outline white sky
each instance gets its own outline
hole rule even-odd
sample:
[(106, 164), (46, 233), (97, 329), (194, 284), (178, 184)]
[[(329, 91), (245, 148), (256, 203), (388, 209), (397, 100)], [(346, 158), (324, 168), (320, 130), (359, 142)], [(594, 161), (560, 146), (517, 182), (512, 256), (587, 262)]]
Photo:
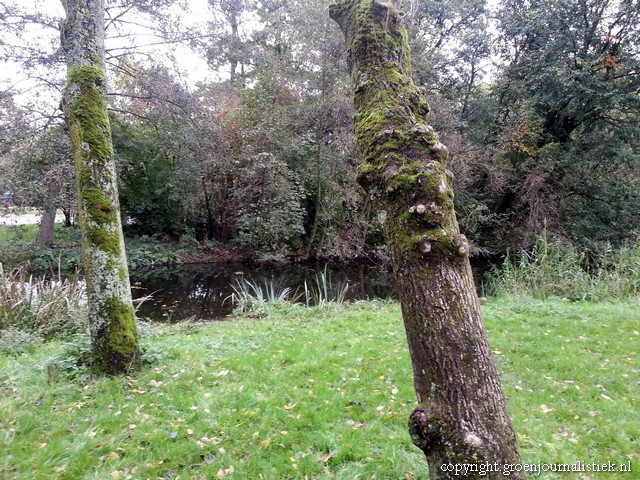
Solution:
[[(188, 84), (193, 86), (196, 82), (220, 78), (219, 74), (210, 70), (204, 59), (185, 46), (164, 46), (144, 49), (157, 60), (162, 60), (170, 67), (177, 67), (180, 73), (180, 77)], [(187, 0), (188, 11), (172, 11), (180, 16), (183, 23), (187, 26), (194, 26), (211, 20), (212, 15), (209, 9), (208, 0)], [(61, 0), (3, 0), (8, 3), (12, 3), (20, 6), (27, 11), (39, 11), (62, 19), (65, 15)], [(2, 64), (0, 68), (0, 90), (6, 89), (8, 86), (16, 84), (16, 90), (25, 90), (33, 83), (18, 66), (9, 64)], [(34, 35), (50, 35), (46, 37), (57, 42), (58, 32), (40, 30), (40, 32), (34, 31)], [(488, 6), (494, 9), (499, 0), (487, 0)], [(139, 43), (149, 42), (149, 36), (139, 38)], [(107, 48), (115, 46), (114, 41), (107, 40)], [(29, 99), (33, 92), (22, 96), (22, 100)], [(171, 56), (175, 58), (176, 65), (170, 61)], [(19, 103), (25, 103), (18, 97)]]
[[(185, 46), (174, 46), (148, 47), (142, 51), (150, 54), (155, 60), (166, 64), (170, 67), (176, 67), (187, 84), (193, 85), (197, 82), (212, 78), (217, 75), (208, 68), (205, 60)], [(34, 97), (37, 90), (30, 87), (37, 81), (29, 77), (19, 65), (8, 63), (0, 63), (0, 91), (12, 86), (17, 91), (23, 91), (28, 90), (28, 92), (17, 97), (17, 101), (24, 104)], [(65, 15), (64, 9), (60, 0), (6, 0), (7, 3), (19, 6), (26, 12), (41, 12), (62, 19)], [(188, 0), (188, 11), (175, 10), (187, 27), (194, 26), (212, 19), (207, 0)], [(59, 34), (51, 29), (34, 28), (29, 38), (34, 41), (48, 43), (52, 40), (56, 42)], [(133, 32), (137, 34), (143, 34), (136, 40), (139, 45), (157, 40), (145, 34), (140, 27), (138, 33), (134, 27)], [(107, 40), (107, 48), (124, 45), (123, 41)], [(176, 61), (175, 66), (171, 61), (172, 56)]]

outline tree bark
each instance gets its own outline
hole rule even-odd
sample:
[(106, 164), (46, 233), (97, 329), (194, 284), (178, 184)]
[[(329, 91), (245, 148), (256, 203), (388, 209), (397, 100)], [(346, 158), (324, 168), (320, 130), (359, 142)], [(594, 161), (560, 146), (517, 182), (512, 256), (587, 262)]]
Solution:
[[(331, 17), (339, 24), (346, 37), (355, 97), (355, 130), (362, 161), (357, 172), (359, 183), (370, 192), (377, 208), (386, 213), (385, 236), (391, 253), (414, 372), (414, 384), (419, 405), (410, 416), (409, 429), (412, 440), (426, 455), (431, 479), (460, 478), (455, 464), (471, 464), (463, 478), (503, 478), (504, 464), (519, 465), (520, 460), (498, 375), (489, 347), (469, 264), (467, 240), (459, 231), (453, 204), (452, 175), (446, 168), (448, 152), (432, 128), (424, 121), (430, 107), (410, 77), (410, 59), (406, 33), (401, 24), (401, 14), (393, 3), (370, 0), (340, 0), (330, 8)], [(515, 471), (509, 478), (523, 478), (521, 473)]]
[(58, 178), (50, 176), (55, 178), (49, 178), (46, 203), (45, 208), (41, 216), (40, 224), (36, 241), (39, 246), (50, 248), (54, 245), (54, 231), (57, 208), (56, 204), (61, 190), (61, 184)]
[(62, 29), (62, 45), (66, 55), (67, 71), (67, 84), (63, 100), (64, 111), (71, 138), (75, 168), (79, 223), (82, 234), (83, 264), (87, 287), (94, 369), (99, 373), (114, 374), (124, 373), (140, 367), (140, 352), (122, 231), (110, 126), (107, 112), (104, 57), (104, 0), (62, 0), (67, 16)]

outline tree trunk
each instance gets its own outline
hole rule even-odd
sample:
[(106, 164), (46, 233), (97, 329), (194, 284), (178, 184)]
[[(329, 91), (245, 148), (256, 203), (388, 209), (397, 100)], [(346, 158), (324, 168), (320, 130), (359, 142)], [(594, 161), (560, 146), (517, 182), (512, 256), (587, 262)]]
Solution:
[(131, 300), (130, 284), (123, 239), (110, 128), (106, 105), (106, 95), (104, 57), (104, 0), (62, 0), (67, 16), (62, 32), (62, 45), (66, 55), (67, 70), (67, 84), (63, 100), (64, 110), (71, 138), (75, 168), (79, 223), (82, 234), (83, 264), (87, 287), (94, 367), (97, 372), (112, 374), (125, 373), (140, 366), (140, 355), (134, 309)]
[[(411, 80), (407, 37), (394, 3), (371, 0), (339, 0), (329, 11), (340, 26), (347, 41), (355, 99), (355, 130), (362, 161), (358, 169), (358, 180), (371, 194), (377, 208), (386, 212), (385, 233), (393, 263), (414, 372), (414, 383), (419, 405), (410, 416), (409, 429), (412, 440), (426, 455), (431, 479), (460, 478), (455, 464), (473, 464), (463, 478), (503, 478), (503, 465), (520, 463), (513, 430), (505, 406), (504, 398), (483, 325), (468, 258), (468, 241), (459, 231), (453, 204), (452, 175), (446, 168), (448, 151), (425, 120), (429, 107), (420, 91)], [(518, 471), (509, 478), (524, 478)]]
[(49, 178), (46, 205), (41, 217), (36, 243), (40, 246), (49, 248), (53, 246), (54, 242), (54, 232), (55, 220), (57, 209), (56, 205), (61, 189), (61, 184), (58, 178)]

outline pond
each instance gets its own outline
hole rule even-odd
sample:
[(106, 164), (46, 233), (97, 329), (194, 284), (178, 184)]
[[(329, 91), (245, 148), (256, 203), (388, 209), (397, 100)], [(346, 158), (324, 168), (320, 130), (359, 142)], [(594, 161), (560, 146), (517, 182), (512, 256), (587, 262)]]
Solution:
[(155, 321), (175, 322), (192, 318), (214, 320), (228, 319), (235, 306), (232, 301), (233, 287), (244, 278), (264, 288), (265, 284), (274, 285), (279, 289), (290, 287), (293, 296), (304, 297), (305, 287), (317, 289), (317, 282), (326, 280), (333, 293), (347, 285), (345, 299), (350, 301), (377, 298), (393, 298), (395, 294), (393, 286), (393, 276), (389, 266), (358, 263), (337, 266), (320, 263), (298, 263), (279, 265), (215, 264), (155, 268), (131, 273), (132, 292), (135, 299), (150, 295), (151, 299), (142, 302), (138, 308), (137, 316)]

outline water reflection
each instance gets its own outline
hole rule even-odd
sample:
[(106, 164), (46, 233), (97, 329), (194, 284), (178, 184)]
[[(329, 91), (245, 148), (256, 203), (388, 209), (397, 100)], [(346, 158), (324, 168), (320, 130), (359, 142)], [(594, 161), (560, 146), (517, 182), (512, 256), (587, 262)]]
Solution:
[(138, 317), (160, 321), (174, 322), (190, 318), (205, 319), (227, 319), (234, 307), (231, 300), (232, 286), (237, 278), (242, 276), (263, 286), (265, 281), (272, 282), (280, 288), (290, 287), (293, 292), (303, 292), (305, 281), (310, 285), (315, 285), (315, 278), (327, 267), (327, 274), (335, 285), (347, 282), (349, 286), (346, 297), (347, 300), (354, 300), (378, 298), (389, 298), (394, 296), (392, 275), (390, 269), (377, 266), (358, 264), (346, 266), (327, 266), (323, 264), (262, 265), (258, 266), (243, 264), (215, 264), (164, 268), (156, 268), (132, 274), (133, 294), (135, 298), (151, 295), (151, 299), (142, 303), (138, 310)]

